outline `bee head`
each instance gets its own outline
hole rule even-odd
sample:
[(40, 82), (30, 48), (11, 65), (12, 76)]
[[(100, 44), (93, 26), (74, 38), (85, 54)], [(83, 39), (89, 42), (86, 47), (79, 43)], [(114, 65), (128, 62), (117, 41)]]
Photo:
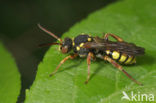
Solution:
[(60, 48), (58, 49), (60, 49), (63, 54), (64, 52), (64, 54), (69, 52), (70, 50), (71, 52), (72, 46), (72, 39), (70, 38), (65, 38), (64, 41), (51, 32), (46, 29), (39, 24), (38, 23), (38, 27), (42, 30), (50, 35), (59, 41), (61, 43), (54, 43), (44, 44), (40, 46), (49, 45), (60, 45)]
[(70, 38), (65, 38), (63, 42), (62, 43), (62, 44), (60, 48), (61, 52), (64, 53), (64, 54), (69, 52), (70, 50), (71, 52), (72, 46), (72, 39)]

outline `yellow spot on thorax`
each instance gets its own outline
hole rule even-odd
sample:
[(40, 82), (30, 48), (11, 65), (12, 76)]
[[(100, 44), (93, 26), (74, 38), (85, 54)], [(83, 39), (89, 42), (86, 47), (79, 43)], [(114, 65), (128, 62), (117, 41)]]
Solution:
[(81, 42), (80, 47), (83, 47), (84, 43), (82, 43)]
[(76, 48), (78, 52), (80, 49), (80, 47), (78, 46)]
[(120, 53), (116, 51), (113, 51), (112, 56), (113, 59), (118, 59), (120, 55)]
[(89, 43), (92, 39), (90, 38), (88, 38)]

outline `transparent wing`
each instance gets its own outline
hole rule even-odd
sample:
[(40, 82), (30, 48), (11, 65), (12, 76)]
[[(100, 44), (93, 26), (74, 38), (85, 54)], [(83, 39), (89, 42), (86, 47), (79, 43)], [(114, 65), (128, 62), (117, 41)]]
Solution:
[(105, 41), (99, 41), (101, 42), (94, 41), (96, 42), (88, 42), (84, 44), (84, 47), (87, 48), (94, 49), (98, 49), (102, 51), (108, 50), (115, 51), (113, 50), (118, 51), (120, 52), (123, 53), (130, 55), (136, 56), (137, 55), (143, 55), (145, 53), (145, 49), (141, 47), (139, 47), (132, 43), (122, 42)]

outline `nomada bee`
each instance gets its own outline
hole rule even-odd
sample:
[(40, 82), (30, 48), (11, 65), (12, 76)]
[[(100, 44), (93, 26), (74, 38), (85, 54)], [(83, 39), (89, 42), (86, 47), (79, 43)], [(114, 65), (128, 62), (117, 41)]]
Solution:
[[(42, 27), (39, 23), (38, 26), (41, 30), (42, 30), (50, 35), (59, 41), (59, 43), (54, 43), (44, 44), (40, 46), (49, 45), (59, 45), (60, 47), (60, 51), (64, 54), (68, 53), (73, 50), (73, 54), (71, 54), (63, 59), (56, 68), (55, 71), (50, 74), (50, 76), (54, 75), (62, 64), (69, 59), (73, 59), (77, 57), (78, 56), (82, 57), (87, 57), (88, 71), (87, 79), (86, 79), (85, 83), (89, 83), (88, 82), (90, 78), (90, 68), (91, 60), (95, 60), (96, 58), (100, 58), (110, 63), (115, 67), (124, 73), (126, 76), (139, 85), (142, 85), (142, 83), (141, 83), (136, 80), (129, 74), (125, 71), (120, 64), (136, 64), (136, 56), (145, 54), (144, 53), (144, 48), (136, 46), (135, 44), (126, 42), (118, 36), (115, 35), (107, 32), (103, 38), (98, 37), (93, 37), (87, 34), (83, 34), (85, 33), (79, 35), (73, 39), (67, 37), (63, 40), (61, 39), (51, 32)], [(111, 41), (107, 38), (110, 36), (117, 40), (118, 41)], [(117, 63), (121, 63), (119, 64)]]

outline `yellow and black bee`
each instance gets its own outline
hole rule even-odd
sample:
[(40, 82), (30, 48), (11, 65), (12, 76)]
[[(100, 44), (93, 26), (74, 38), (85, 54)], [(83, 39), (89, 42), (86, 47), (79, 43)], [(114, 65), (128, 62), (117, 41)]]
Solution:
[[(85, 43), (84, 47), (90, 49), (94, 49), (95, 51), (96, 56), (101, 58), (102, 57), (105, 55), (108, 56), (117, 62), (124, 64), (132, 64), (136, 63), (136, 59), (135, 56), (142, 55), (144, 54), (144, 48), (136, 46), (135, 44), (131, 43), (124, 42), (122, 39), (117, 36), (113, 34), (106, 34), (104, 38), (94, 37), (94, 38), (93, 42), (91, 42)], [(107, 40), (109, 35), (113, 37), (118, 41), (116, 42)]]
[[(136, 59), (135, 57), (139, 55), (143, 55), (144, 53), (144, 48), (136, 46), (135, 44), (125, 42), (119, 37), (113, 34), (111, 34), (107, 33), (103, 38), (97, 37), (93, 37), (87, 34), (82, 33), (73, 39), (69, 38), (66, 38), (63, 40), (58, 37), (49, 31), (44, 28), (39, 24), (38, 23), (39, 28), (49, 34), (53, 37), (57, 39), (60, 42), (58, 43), (51, 43), (46, 45), (60, 45), (60, 51), (63, 53), (68, 53), (73, 50), (73, 54), (71, 54), (63, 59), (58, 66), (57, 66), (55, 71), (50, 74), (50, 76), (54, 75), (62, 64), (67, 60), (76, 58), (78, 56), (83, 57), (87, 57), (88, 70), (88, 74), (87, 79), (85, 82), (87, 84), (90, 78), (90, 68), (91, 60), (95, 60), (96, 58), (100, 58), (109, 62), (114, 66), (124, 73), (124, 74), (136, 83), (140, 85), (142, 85), (141, 83), (137, 81), (122, 68), (123, 67), (116, 62), (118, 62), (124, 64), (132, 64), (136, 63)], [(116, 39), (118, 41), (111, 41), (107, 38), (110, 36)]]

